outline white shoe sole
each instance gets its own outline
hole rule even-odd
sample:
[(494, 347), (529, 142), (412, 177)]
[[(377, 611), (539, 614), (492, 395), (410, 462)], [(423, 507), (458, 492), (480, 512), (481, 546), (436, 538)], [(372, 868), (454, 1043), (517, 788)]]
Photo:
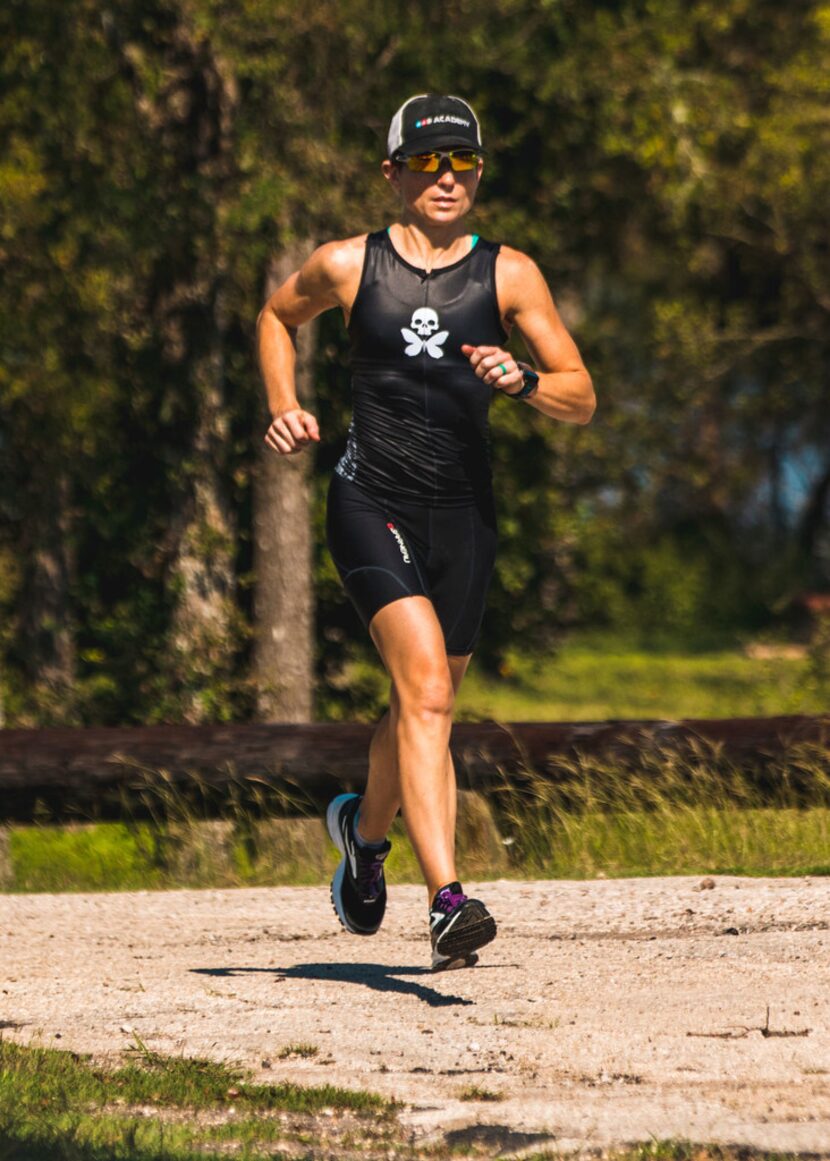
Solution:
[(339, 821), (340, 810), (346, 802), (359, 796), (353, 793), (346, 793), (337, 796), (329, 803), (326, 814), (326, 824), (329, 835), (333, 843), (344, 856), (346, 853)]
[(478, 963), (479, 957), (475, 952), (470, 953), (464, 956), (449, 957), (440, 955), (436, 952), (433, 952), (432, 959), (432, 972), (438, 972), (452, 970), (456, 970), (474, 966)]
[(331, 840), (343, 856), (342, 860), (336, 869), (332, 881), (330, 891), (332, 904), (339, 921), (346, 931), (353, 934), (364, 934), (352, 927), (347, 918), (342, 899), (342, 886), (345, 875), (347, 857), (339, 821), (339, 816), (344, 803), (360, 796), (349, 793), (337, 796), (329, 804), (326, 814), (326, 825)]

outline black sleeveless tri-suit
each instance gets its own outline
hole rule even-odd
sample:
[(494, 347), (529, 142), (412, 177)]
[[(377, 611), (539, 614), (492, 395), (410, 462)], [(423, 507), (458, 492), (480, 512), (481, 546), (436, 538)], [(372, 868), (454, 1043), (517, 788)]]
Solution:
[(498, 310), (495, 282), (496, 244), (474, 237), (472, 249), (456, 263), (426, 273), (398, 255), (386, 230), (368, 235), (362, 277), (350, 316), (353, 410), (346, 451), (338, 463), (328, 492), (327, 543), (346, 589), (367, 626), (380, 607), (407, 595), (425, 595), (432, 601), (444, 632), (447, 654), (463, 655), (472, 652), (478, 635), (495, 558), (497, 535), (492, 490), (488, 412), (494, 390), (478, 378), (461, 350), (461, 344), (502, 346), (507, 341)]

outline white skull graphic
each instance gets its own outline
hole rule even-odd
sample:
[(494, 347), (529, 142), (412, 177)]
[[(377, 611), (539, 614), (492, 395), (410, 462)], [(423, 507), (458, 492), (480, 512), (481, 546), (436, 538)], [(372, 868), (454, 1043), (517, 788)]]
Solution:
[(432, 358), (438, 359), (444, 356), (443, 345), (450, 333), (446, 330), (438, 331), (439, 317), (435, 310), (427, 307), (420, 307), (413, 312), (410, 327), (401, 327), (401, 333), (406, 343), (404, 354), (410, 357), (414, 357), (424, 352)]
[(423, 338), (428, 338), (438, 329), (439, 323), (438, 315), (433, 309), (424, 307), (414, 311), (411, 321), (411, 326), (414, 331)]

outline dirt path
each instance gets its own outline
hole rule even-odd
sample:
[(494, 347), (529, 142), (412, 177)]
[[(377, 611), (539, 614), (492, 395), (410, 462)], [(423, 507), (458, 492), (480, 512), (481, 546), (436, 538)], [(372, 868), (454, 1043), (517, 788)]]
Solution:
[[(284, 1079), (374, 1089), (407, 1102), (402, 1118), (419, 1138), (478, 1141), (505, 1148), (548, 1144), (564, 1149), (667, 1138), (746, 1144), (772, 1149), (830, 1154), (830, 879), (760, 880), (717, 878), (709, 889), (697, 878), (590, 882), (489, 883), (478, 890), (500, 922), (500, 935), (476, 969), (434, 976), (428, 972), (425, 899), (418, 887), (392, 887), (386, 925), (371, 941), (340, 932), (324, 887), (64, 896), (0, 896), (0, 1029), (15, 1041), (112, 1054), (130, 1045), (133, 1029), (152, 1049), (243, 1062), (262, 1081)], [(318, 1047), (313, 1058), (279, 1060), (279, 1051), (294, 1042)], [(503, 1095), (498, 1103), (461, 1100), (470, 1085)]]

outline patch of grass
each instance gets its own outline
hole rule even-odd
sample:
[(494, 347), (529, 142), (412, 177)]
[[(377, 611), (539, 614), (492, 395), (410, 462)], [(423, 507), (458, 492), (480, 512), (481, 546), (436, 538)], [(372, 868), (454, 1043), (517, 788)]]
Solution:
[[(795, 748), (762, 771), (729, 763), (714, 746), (699, 745), (668, 749), (651, 738), (635, 740), (615, 757), (558, 757), (545, 777), (527, 770), (503, 779), (488, 795), (515, 877), (579, 878), (652, 875), (711, 874), (779, 875), (830, 874), (830, 764), (826, 750)], [(62, 838), (58, 827), (11, 828), (10, 845), (18, 890), (75, 890), (194, 886), (193, 879), (173, 866), (160, 871), (154, 853), (160, 841), (147, 836), (136, 846), (132, 827), (103, 822), (80, 835), (75, 828)], [(421, 882), (421, 874), (400, 818), (391, 827), (392, 849), (386, 868), (391, 882)], [(254, 864), (251, 876), (200, 873), (198, 885), (210, 886), (269, 882), (266, 863)], [(327, 883), (340, 856), (320, 838), (326, 849), (312, 876), (306, 866), (297, 882)], [(117, 861), (106, 862), (123, 840), (131, 876), (120, 874)], [(107, 865), (113, 866), (113, 878), (106, 880)], [(77, 841), (74, 858), (64, 857)], [(291, 881), (281, 872), (278, 882)]]
[[(656, 1140), (617, 1150), (603, 1151), (604, 1161), (803, 1161), (803, 1155), (765, 1151), (751, 1146), (709, 1145), (684, 1141)], [(562, 1154), (546, 1152), (526, 1159), (528, 1161), (562, 1161)]]
[(282, 1060), (294, 1057), (307, 1058), (311, 1058), (317, 1056), (319, 1052), (319, 1048), (315, 1045), (308, 1043), (299, 1042), (290, 1044), (282, 1048), (277, 1054), (277, 1058)]
[(506, 835), (517, 864), (527, 874), (557, 878), (715, 873), (796, 875), (830, 873), (830, 772), (826, 752), (807, 747), (793, 748), (776, 768), (774, 764), (760, 772), (729, 763), (714, 747), (691, 743), (681, 749), (660, 747), (651, 741), (632, 756), (560, 758), (547, 778), (528, 772), (524, 784), (505, 779), (493, 796), (501, 832)]
[[(396, 1105), (372, 1093), (356, 1093), (327, 1086), (303, 1089), (295, 1085), (248, 1085), (239, 1069), (213, 1061), (163, 1057), (136, 1040), (129, 1062), (111, 1070), (75, 1053), (10, 1044), (0, 1038), (0, 1160), (5, 1161), (216, 1161), (228, 1157), (282, 1161), (299, 1157), (336, 1157), (341, 1161), (358, 1161), (389, 1156), (418, 1161), (451, 1154), (443, 1145), (414, 1145), (395, 1117)], [(791, 1155), (769, 1153), (747, 1147), (719, 1147), (672, 1141), (655, 1141), (602, 1154), (609, 1161), (796, 1161)], [(462, 1101), (485, 1102), (505, 1099), (505, 1095), (472, 1084), (459, 1094)], [(562, 1152), (535, 1153), (533, 1161), (562, 1161)], [(476, 1148), (476, 1156), (496, 1156)]]
[(134, 1058), (118, 1069), (96, 1068), (87, 1058), (54, 1049), (23, 1047), (0, 1039), (0, 1101), (8, 1085), (15, 1087), (20, 1103), (46, 1101), (58, 1107), (117, 1100), (127, 1103), (199, 1109), (233, 1102), (237, 1107), (311, 1114), (325, 1108), (375, 1113), (391, 1111), (392, 1103), (373, 1093), (339, 1088), (329, 1085), (308, 1087), (286, 1082), (270, 1085), (247, 1084), (242, 1071), (223, 1063), (197, 1058), (167, 1057), (150, 1050), (137, 1037), (131, 1053)]
[(712, 874), (753, 875), (789, 875), (830, 874), (830, 810), (821, 807), (808, 810), (785, 810), (766, 808), (720, 810), (704, 806), (673, 809), (666, 806), (653, 812), (635, 811), (575, 816), (548, 838), (548, 851), (537, 851), (549, 877), (587, 878), (601, 873), (609, 877)]
[(533, 1017), (527, 1019), (501, 1016), (499, 1013), (494, 1013), (492, 1023), (497, 1026), (513, 1028), (533, 1028), (553, 1031), (559, 1029), (561, 1021), (557, 1018)]
[(458, 1095), (460, 1100), (471, 1102), (497, 1102), (504, 1099), (504, 1093), (486, 1089), (477, 1085), (470, 1085), (461, 1090)]
[(532, 660), (517, 654), (506, 659), (500, 679), (483, 673), (473, 661), (459, 692), (456, 717), (469, 720), (531, 721), (605, 720), (611, 718), (660, 719), (754, 716), (826, 712), (827, 694), (813, 678), (810, 660), (785, 657), (752, 658), (737, 648), (698, 653), (683, 649), (649, 650), (626, 648), (623, 642), (574, 640), (565, 643), (554, 657)]
[(126, 825), (121, 822), (93, 825), (68, 824), (62, 827), (41, 826), (12, 828), (9, 838), (9, 851), (18, 890), (49, 892), (66, 890), (68, 883), (75, 890), (128, 890), (152, 888), (163, 884), (163, 872), (151, 856), (153, 845), (152, 827), (148, 824)]
[(807, 875), (830, 874), (830, 810), (821, 807), (806, 810), (765, 808), (747, 809), (700, 806), (676, 807), (666, 804), (652, 811), (634, 810), (564, 815), (544, 835), (538, 834), (532, 854), (528, 835), (525, 843), (532, 867), (548, 878), (630, 877), (656, 875), (730, 874), (735, 875)]
[[(201, 866), (187, 868), (166, 859), (165, 851), (170, 845), (169, 832), (162, 824), (101, 822), (88, 824), (12, 826), (9, 830), (9, 851), (15, 892), (81, 892), (259, 885), (314, 885), (329, 882), (341, 855), (328, 848), (319, 862), (302, 858), (302, 851), (292, 858), (278, 861), (270, 852), (261, 860), (253, 857), (242, 833), (234, 842), (230, 867), (203, 862)], [(400, 819), (392, 827), (393, 848), (387, 866), (390, 877), (397, 882), (421, 882), (420, 870)], [(197, 817), (190, 824), (198, 828), (200, 821)]]
[(132, 1060), (118, 1068), (106, 1069), (74, 1053), (16, 1045), (0, 1039), (0, 1157), (5, 1161), (96, 1161), (128, 1159), (132, 1161), (192, 1161), (221, 1155), (205, 1151), (213, 1143), (231, 1147), (235, 1156), (259, 1156), (280, 1157), (272, 1148), (275, 1141), (288, 1145), (291, 1155), (299, 1137), (314, 1131), (314, 1117), (324, 1112), (332, 1132), (344, 1117), (349, 1131), (367, 1140), (396, 1134), (395, 1104), (374, 1093), (325, 1086), (306, 1087), (290, 1083), (256, 1085), (248, 1083), (239, 1069), (213, 1061), (160, 1056), (137, 1039)]
[[(515, 876), (568, 877), (725, 873), (790, 875), (830, 873), (828, 753), (791, 750), (764, 777), (731, 767), (714, 748), (671, 752), (650, 738), (616, 759), (560, 759), (543, 779), (528, 771), (525, 786), (505, 784), (490, 794)], [(15, 891), (111, 890), (203, 886), (322, 884), (329, 881), (339, 858), (318, 826), (278, 824), (270, 839), (258, 822), (287, 812), (320, 817), (313, 804), (300, 796), (288, 803), (285, 791), (253, 781), (232, 782), (222, 802), (224, 821), (210, 822), (216, 811), (215, 791), (197, 779), (185, 790), (161, 771), (136, 770), (142, 805), (151, 821), (138, 821), (125, 812), (123, 823), (10, 828), (8, 843)], [(769, 653), (751, 658), (739, 650), (635, 649), (616, 639), (567, 641), (556, 656), (543, 660), (509, 656), (501, 679), (488, 678), (473, 666), (461, 687), (456, 717), (513, 720), (716, 717), (827, 710), (813, 660)], [(387, 872), (392, 882), (421, 882), (421, 874), (400, 818), (393, 824)]]

